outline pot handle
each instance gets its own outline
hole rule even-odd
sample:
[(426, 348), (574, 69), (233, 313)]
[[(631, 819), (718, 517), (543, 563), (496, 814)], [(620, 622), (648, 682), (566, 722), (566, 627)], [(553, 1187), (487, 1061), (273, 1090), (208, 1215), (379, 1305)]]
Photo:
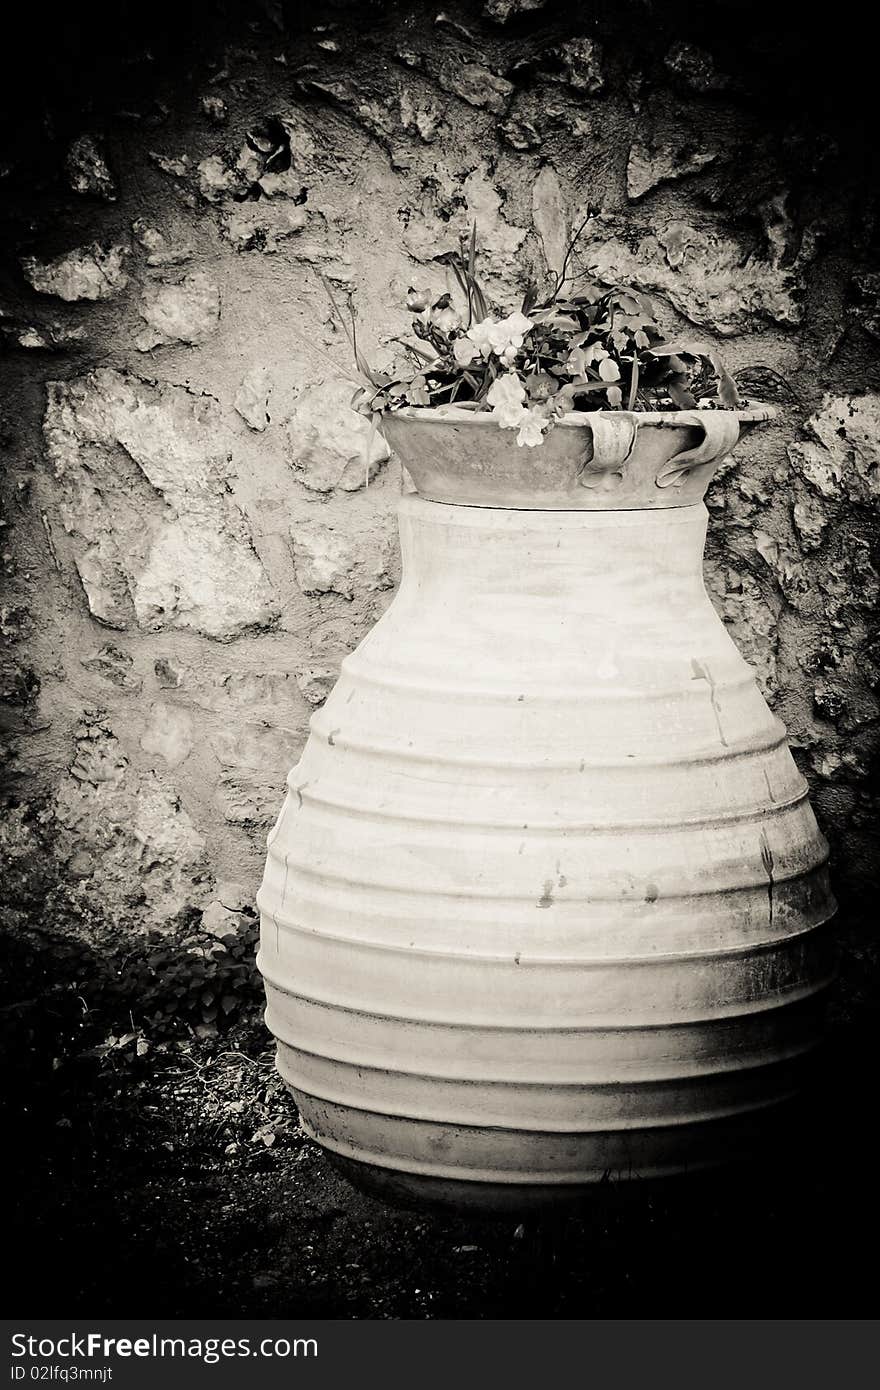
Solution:
[(637, 436), (638, 422), (629, 415), (595, 412), (589, 422), (592, 438), (591, 456), (583, 461), (578, 481), (587, 489), (607, 491), (619, 486), (623, 479), (625, 467), (633, 452)]
[(692, 472), (698, 468), (715, 462), (727, 455), (735, 445), (739, 437), (740, 427), (738, 418), (730, 412), (697, 411), (677, 412), (676, 421), (703, 430), (703, 439), (698, 445), (676, 455), (661, 467), (655, 479), (656, 487), (681, 487)]

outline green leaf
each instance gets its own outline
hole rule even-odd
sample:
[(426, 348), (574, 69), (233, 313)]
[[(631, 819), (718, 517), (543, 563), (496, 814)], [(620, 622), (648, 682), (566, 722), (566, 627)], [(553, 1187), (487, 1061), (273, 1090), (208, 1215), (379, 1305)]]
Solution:
[(638, 356), (634, 356), (627, 405), (627, 411), (633, 411), (636, 402), (639, 380), (640, 369)]
[(415, 345), (411, 344), (400, 338), (395, 337), (390, 340), (399, 344), (418, 358), (426, 362), (435, 362), (438, 354), (434, 351), (430, 352)]
[(674, 379), (668, 383), (667, 389), (669, 394), (676, 406), (681, 409), (696, 409), (696, 401), (693, 395), (679, 382)]
[(720, 402), (726, 409), (735, 409), (740, 403), (740, 396), (735, 382), (727, 370), (719, 354), (715, 351), (709, 354), (709, 359), (715, 371), (718, 381), (717, 395)]
[(538, 287), (534, 282), (530, 281), (528, 284), (522, 300), (520, 312), (527, 316), (529, 316), (535, 305), (537, 299)]
[(714, 350), (709, 344), (698, 340), (681, 339), (671, 342), (663, 342), (653, 345), (649, 350), (652, 356), (663, 357), (685, 355), (695, 357), (709, 357)]

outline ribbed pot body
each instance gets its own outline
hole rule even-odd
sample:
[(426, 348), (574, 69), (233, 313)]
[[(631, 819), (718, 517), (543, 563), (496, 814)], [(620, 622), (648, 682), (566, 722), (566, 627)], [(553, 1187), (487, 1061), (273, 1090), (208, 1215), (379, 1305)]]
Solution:
[(399, 506), (405, 578), (388, 611), (349, 658), (312, 731), (273, 832), (261, 893), (261, 965), (281, 1074), (294, 1092), (306, 1130), (328, 1149), (414, 1191), (485, 1194), (571, 1190), (608, 1176), (659, 1176), (717, 1162), (753, 1140), (757, 1115), (793, 1093), (819, 1030), (820, 995), (829, 978), (827, 852), (784, 735), (707, 597), (701, 573), (707, 514), (702, 503), (658, 510), (542, 511), (448, 505), (406, 495)]

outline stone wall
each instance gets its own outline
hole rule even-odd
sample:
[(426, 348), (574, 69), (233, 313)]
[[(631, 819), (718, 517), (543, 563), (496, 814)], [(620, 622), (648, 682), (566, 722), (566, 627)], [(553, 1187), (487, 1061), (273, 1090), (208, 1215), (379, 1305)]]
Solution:
[(581, 259), (594, 280), (627, 280), (657, 295), (665, 324), (717, 338), (750, 394), (779, 404), (779, 423), (752, 436), (713, 486), (707, 572), (714, 601), (785, 722), (833, 848), (837, 890), (850, 906), (862, 899), (877, 861), (871, 782), (880, 662), (876, 635), (880, 296), (875, 177), (859, 109), (820, 98), (820, 60), (785, 10), (710, 2), (695, 10), (630, 0), (614, 8), (527, 0), (449, 4), (218, 5), (152, 9), (126, 38), (103, 6), (55, 39), (48, 86), (26, 70), (2, 177), (6, 255), (0, 280), (5, 485), (3, 679), (10, 772), (5, 836), (20, 864), (39, 853), (59, 883), (98, 914), (166, 927), (248, 902), (259, 882), (265, 833), (280, 804), (284, 777), (344, 657), (388, 604), (399, 572), (393, 509), (401, 486), (399, 465), (351, 408), (351, 361), (319, 277), (356, 299), (363, 348), (380, 366), (394, 361), (410, 284), (444, 289), (444, 270), (432, 260), (477, 221), (487, 283), (500, 304), (515, 307), (525, 281), (559, 266), (570, 225), (595, 208)]

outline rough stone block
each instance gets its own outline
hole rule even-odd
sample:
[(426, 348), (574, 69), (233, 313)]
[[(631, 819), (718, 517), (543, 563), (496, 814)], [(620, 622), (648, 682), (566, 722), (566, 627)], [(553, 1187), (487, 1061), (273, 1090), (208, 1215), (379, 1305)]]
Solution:
[(298, 397), (287, 426), (289, 461), (296, 477), (311, 491), (327, 494), (337, 488), (347, 491), (357, 491), (375, 478), (384, 462), (390, 457), (390, 450), (381, 432), (374, 428), (371, 422), (351, 407), (352, 386), (344, 381), (330, 381), (304, 388)]
[(147, 253), (147, 265), (151, 267), (163, 267), (183, 264), (190, 260), (194, 254), (192, 246), (178, 230), (173, 233), (163, 232), (151, 225), (144, 219), (137, 219), (132, 224), (132, 231), (139, 244)]
[(152, 774), (137, 774), (105, 718), (90, 711), (76, 730), (75, 757), (54, 798), (54, 815), (59, 828), (57, 851), (62, 858), (88, 855), (91, 867), (89, 898), (115, 914), (135, 909), (139, 925), (171, 926), (181, 910), (203, 905), (208, 879), (204, 840), (174, 793)]
[(141, 677), (130, 674), (134, 659), (130, 654), (111, 644), (106, 644), (89, 656), (81, 659), (81, 665), (89, 672), (100, 676), (119, 688), (129, 693), (135, 694), (140, 692), (143, 683)]
[(252, 543), (245, 518), (230, 499), (228, 488), (228, 444), (222, 409), (215, 399), (169, 383), (156, 383), (105, 367), (85, 377), (49, 384), (44, 430), (47, 454), (62, 487), (62, 518), (74, 541), (75, 560), (93, 615), (108, 626), (158, 630), (170, 627), (191, 628), (211, 637), (229, 638), (246, 629), (267, 625), (278, 613), (278, 603)]
[(742, 245), (718, 228), (704, 229), (676, 219), (639, 237), (639, 230), (614, 219), (597, 218), (590, 224), (582, 253), (590, 273), (603, 284), (627, 283), (644, 290), (664, 295), (679, 312), (696, 324), (726, 336), (753, 330), (757, 321), (763, 320), (788, 325), (797, 325), (803, 315), (799, 299), (802, 265), (798, 259), (783, 264), (780, 258), (765, 260), (745, 256)]
[(38, 292), (55, 296), (67, 302), (94, 302), (112, 299), (128, 284), (128, 277), (124, 269), (125, 247), (117, 244), (105, 247), (95, 243), (74, 249), (48, 261), (41, 261), (34, 257), (27, 257), (22, 262), (22, 268), (27, 280)]
[(70, 187), (76, 192), (90, 195), (112, 201), (116, 198), (117, 190), (101, 144), (97, 139), (89, 135), (82, 135), (70, 145), (65, 162), (65, 167)]
[(630, 147), (627, 169), (627, 194), (631, 200), (636, 201), (661, 184), (680, 179), (700, 171), (718, 158), (718, 150), (711, 148), (702, 149), (691, 145), (650, 144), (635, 142)]
[(174, 767), (185, 761), (194, 748), (196, 735), (194, 719), (189, 710), (157, 700), (151, 707), (149, 721), (140, 741), (141, 748), (150, 755), (161, 757), (168, 766)]
[(869, 393), (862, 396), (825, 394), (821, 410), (808, 420), (807, 429), (813, 438), (807, 442), (790, 445), (788, 453), (793, 469), (823, 497), (876, 506), (880, 503), (880, 469), (877, 465), (880, 446), (880, 394)]
[(362, 594), (393, 587), (394, 552), (391, 526), (387, 523), (375, 523), (367, 528), (342, 527), (316, 520), (296, 524), (292, 531), (297, 582), (305, 594), (336, 594), (351, 601), (357, 593)]
[(234, 398), (234, 408), (249, 427), (256, 432), (264, 432), (269, 423), (268, 403), (272, 385), (272, 376), (265, 367), (253, 367), (243, 379)]
[(205, 272), (199, 271), (185, 277), (179, 284), (156, 284), (147, 286), (142, 294), (140, 313), (148, 326), (134, 341), (139, 351), (145, 352), (162, 345), (175, 342), (196, 345), (205, 342), (218, 327), (221, 307), (219, 289), (210, 280)]

